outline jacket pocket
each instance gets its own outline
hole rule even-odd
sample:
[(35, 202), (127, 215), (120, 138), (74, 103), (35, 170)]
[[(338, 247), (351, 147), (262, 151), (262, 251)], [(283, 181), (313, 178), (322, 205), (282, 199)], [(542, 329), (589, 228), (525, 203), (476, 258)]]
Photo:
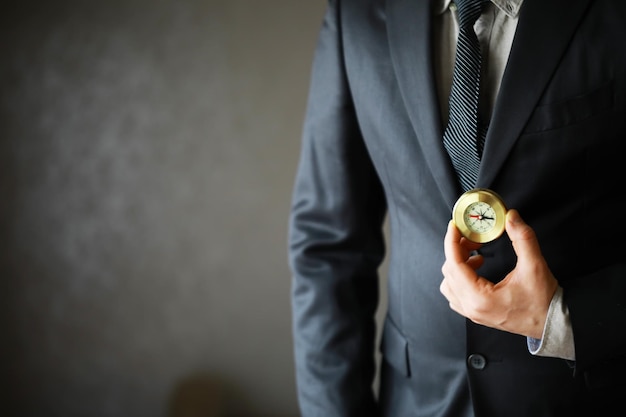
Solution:
[(587, 387), (592, 390), (604, 390), (609, 389), (612, 387), (620, 387), (623, 389), (626, 385), (626, 381), (624, 381), (623, 375), (626, 374), (626, 358), (622, 358), (597, 365), (593, 368), (584, 372), (584, 377)]
[(406, 339), (388, 315), (384, 324), (380, 348), (383, 359), (399, 372), (406, 377), (410, 377), (411, 374), (408, 350), (408, 343)]
[(535, 109), (526, 126), (524, 133), (535, 133), (560, 128), (577, 123), (608, 110), (612, 108), (614, 104), (614, 89), (613, 82), (611, 81), (590, 92), (564, 100), (548, 104), (540, 105)]

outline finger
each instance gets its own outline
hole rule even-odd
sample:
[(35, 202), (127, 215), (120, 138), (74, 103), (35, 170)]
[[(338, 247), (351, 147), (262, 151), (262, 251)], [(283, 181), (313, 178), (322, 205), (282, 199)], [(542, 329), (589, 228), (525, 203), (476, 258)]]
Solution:
[(506, 231), (513, 245), (515, 251), (519, 259), (526, 259), (541, 256), (541, 250), (534, 231), (530, 226), (523, 221), (517, 210), (512, 209), (507, 212), (506, 221)]
[(465, 288), (477, 279), (476, 269), (482, 265), (484, 258), (480, 255), (474, 255), (470, 256), (470, 252), (465, 246), (467, 242), (461, 235), (454, 223), (451, 220), (448, 225), (448, 230), (444, 239), (444, 250), (446, 259), (442, 267), (442, 273), (444, 277), (444, 284), (448, 289), (448, 293), (444, 293), (451, 302), (455, 292), (462, 294), (466, 289)]
[(460, 244), (461, 238), (461, 234), (452, 220), (450, 220), (448, 224), (447, 230), (446, 234), (444, 238), (444, 253), (447, 260), (457, 263), (465, 262), (466, 258), (462, 253)]
[[(476, 269), (482, 265), (482, 257), (479, 256), (477, 259), (472, 260), (472, 252), (476, 251), (482, 247), (482, 244), (473, 242), (461, 236), (460, 232), (456, 226), (453, 220), (451, 220), (448, 225), (448, 230), (445, 238), (444, 239), (444, 252), (448, 260), (451, 260), (456, 263), (467, 262), (471, 265), (473, 269)], [(452, 256), (452, 251), (454, 251), (454, 256)]]
[(469, 257), (466, 263), (473, 269), (476, 270), (480, 268), (484, 263), (484, 258), (481, 254), (477, 254)]
[(476, 251), (480, 249), (483, 245), (484, 244), (474, 242), (464, 237), (461, 240), (461, 245), (468, 250), (468, 252)]
[(444, 278), (440, 285), (439, 289), (441, 293), (447, 300), (450, 308), (460, 314), (462, 310), (461, 310), (459, 301), (454, 291), (453, 287), (450, 283), (450, 279)]

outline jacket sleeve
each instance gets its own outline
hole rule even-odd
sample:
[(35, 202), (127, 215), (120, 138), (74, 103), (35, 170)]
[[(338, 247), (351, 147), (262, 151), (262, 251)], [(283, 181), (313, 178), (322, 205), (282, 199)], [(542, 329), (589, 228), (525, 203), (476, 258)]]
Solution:
[(293, 276), (292, 295), (295, 359), (299, 403), (303, 416), (344, 417), (355, 416), (364, 417), (377, 415), (372, 386), (375, 371), (374, 350), (376, 331), (374, 317), (378, 303), (378, 268), (384, 256), (384, 238), (383, 227), (386, 205), (381, 185), (361, 135), (344, 68), (341, 37), (339, 1), (330, 0), (321, 28), (313, 64), (309, 97), (303, 131), (301, 154), (295, 182), (289, 225), (289, 260)]

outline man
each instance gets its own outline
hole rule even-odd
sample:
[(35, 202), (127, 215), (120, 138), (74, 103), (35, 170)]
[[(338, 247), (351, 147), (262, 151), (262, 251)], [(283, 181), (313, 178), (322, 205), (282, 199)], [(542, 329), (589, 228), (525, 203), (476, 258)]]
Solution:
[[(621, 0), (494, 0), (487, 5), (469, 6), (444, 0), (330, 0), (316, 51), (290, 223), (290, 260), (292, 269), (295, 354), (299, 400), (303, 417), (345, 416), (530, 417), (623, 415), (626, 411), (626, 255), (625, 195), (620, 186), (625, 178), (626, 116), (626, 3)], [(482, 52), (475, 140), (478, 158), (476, 172), (458, 163), (448, 139), (455, 123), (467, 127), (467, 110), (458, 110), (451, 97), (457, 83), (455, 53), (463, 7), (480, 7), (478, 20), (472, 25)], [(453, 205), (465, 190), (463, 176), (469, 172), (472, 187), (494, 190), (509, 208), (503, 236), (482, 245), (468, 240), (451, 220)], [(373, 393), (375, 317), (378, 301), (377, 270), (386, 252), (382, 226), (386, 215), (390, 223), (388, 309), (382, 335), (381, 392)]]

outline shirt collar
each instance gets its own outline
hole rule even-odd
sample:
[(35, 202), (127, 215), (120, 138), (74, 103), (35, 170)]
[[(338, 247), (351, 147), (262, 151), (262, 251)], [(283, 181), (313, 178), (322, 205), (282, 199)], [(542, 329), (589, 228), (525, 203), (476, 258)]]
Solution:
[[(495, 5), (511, 18), (515, 18), (518, 16), (523, 0), (491, 0)], [(433, 9), (436, 15), (440, 15), (444, 13), (450, 6), (451, 0), (435, 0)]]

